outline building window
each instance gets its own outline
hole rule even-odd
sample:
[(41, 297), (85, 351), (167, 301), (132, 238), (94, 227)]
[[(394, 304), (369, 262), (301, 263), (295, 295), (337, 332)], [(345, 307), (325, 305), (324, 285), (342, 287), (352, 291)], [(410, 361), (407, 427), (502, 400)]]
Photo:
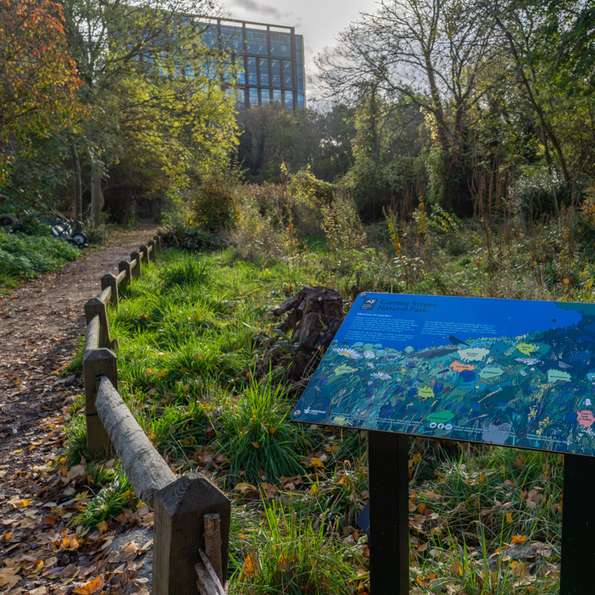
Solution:
[(282, 61), (283, 68), (283, 72), (284, 88), (293, 88), (292, 76), (291, 63), (288, 61)]
[(268, 53), (267, 42), (267, 38), (266, 31), (252, 30), (247, 30), (247, 50), (249, 54), (265, 55)]
[(265, 58), (259, 58), (260, 81), (260, 85), (267, 88), (270, 84), (269, 69), (269, 60)]
[(262, 105), (269, 104), (270, 102), (270, 97), (268, 89), (261, 89), (261, 103)]
[(297, 103), (298, 107), (303, 108), (305, 105), (305, 97), (303, 93), (298, 93), (297, 99)]
[(294, 105), (293, 98), (293, 93), (289, 91), (286, 91), (284, 95), (284, 101), (285, 107), (289, 110), (293, 110)]
[(273, 92), (273, 102), (276, 103), (281, 103), (283, 98), (282, 95), (282, 91), (278, 89), (274, 89)]
[(291, 55), (291, 37), (288, 33), (272, 32), (271, 35), (271, 40), (272, 54), (276, 57), (284, 57), (289, 58)]
[(243, 53), (244, 51), (243, 36), (242, 31), (239, 27), (221, 26), (221, 44), (223, 48), (238, 53)]
[(241, 57), (237, 60), (236, 64), (237, 72), (237, 80), (239, 85), (245, 85), (246, 83), (246, 74), (244, 66), (244, 62), (243, 57)]
[(258, 106), (259, 104), (259, 98), (258, 89), (256, 88), (250, 88), (249, 91), (249, 102), (251, 106)]
[(217, 27), (214, 25), (207, 25), (205, 30), (202, 34), (202, 39), (204, 44), (209, 48), (215, 48), (217, 44)]
[(278, 60), (271, 60), (272, 68), (272, 86), (276, 88), (281, 88), (281, 62)]
[(247, 74), (248, 84), (253, 85), (258, 85), (257, 69), (257, 65), (256, 58), (249, 56), (247, 66)]

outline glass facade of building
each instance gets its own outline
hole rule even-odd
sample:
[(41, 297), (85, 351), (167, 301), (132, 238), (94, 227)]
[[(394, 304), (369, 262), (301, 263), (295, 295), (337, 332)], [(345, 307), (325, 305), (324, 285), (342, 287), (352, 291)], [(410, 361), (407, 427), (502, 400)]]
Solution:
[(237, 99), (240, 107), (246, 108), (273, 103), (279, 103), (289, 110), (304, 108), (306, 103), (305, 89), (304, 48), (303, 36), (296, 34), (294, 28), (261, 23), (214, 18), (213, 22), (206, 22), (202, 37), (206, 46), (226, 51), (230, 55), (223, 82), (232, 83), (231, 79), (235, 78)]

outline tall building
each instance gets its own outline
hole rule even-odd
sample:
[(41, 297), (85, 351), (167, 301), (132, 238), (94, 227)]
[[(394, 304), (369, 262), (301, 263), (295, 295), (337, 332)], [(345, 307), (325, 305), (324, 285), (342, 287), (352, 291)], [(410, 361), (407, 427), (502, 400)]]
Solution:
[(306, 103), (303, 36), (295, 33), (295, 28), (265, 23), (219, 18), (206, 20), (203, 41), (208, 47), (221, 49), (229, 53), (232, 61), (237, 67), (236, 93), (239, 107), (245, 108), (274, 103), (282, 104), (287, 109), (292, 110), (304, 108)]

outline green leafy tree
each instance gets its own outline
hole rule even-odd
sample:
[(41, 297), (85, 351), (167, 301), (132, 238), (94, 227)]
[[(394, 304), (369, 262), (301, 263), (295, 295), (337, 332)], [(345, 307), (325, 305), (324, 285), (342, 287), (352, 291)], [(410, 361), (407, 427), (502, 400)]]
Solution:
[[(98, 223), (104, 204), (104, 188), (111, 170), (117, 166), (121, 175), (127, 170), (134, 182), (145, 185), (146, 194), (160, 193), (178, 197), (193, 179), (214, 175), (218, 168), (225, 167), (229, 153), (235, 144), (236, 134), (233, 105), (221, 90), (221, 79), (209, 77), (207, 66), (219, 68), (225, 56), (204, 47), (200, 37), (205, 25), (186, 14), (207, 14), (213, 7), (211, 1), (184, 2), (180, 0), (152, 1), (137, 5), (115, 0), (64, 0), (70, 46), (83, 82), (80, 92), (81, 101), (88, 107), (89, 117), (83, 122), (83, 135), (73, 140), (72, 152), (75, 170), (87, 175), (91, 201), (91, 221)], [(75, 203), (81, 206), (83, 183), (75, 189)], [(81, 166), (80, 154), (86, 160)]]

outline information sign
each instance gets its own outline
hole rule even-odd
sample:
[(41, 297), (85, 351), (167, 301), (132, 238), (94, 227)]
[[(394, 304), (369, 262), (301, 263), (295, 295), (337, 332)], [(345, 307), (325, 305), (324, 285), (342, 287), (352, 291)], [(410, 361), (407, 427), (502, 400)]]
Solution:
[(592, 534), (595, 521), (592, 505), (595, 482), (595, 304), (368, 293), (359, 295), (292, 413), (293, 421), (368, 430), (370, 583), (372, 595), (406, 595), (409, 591), (408, 468), (408, 436), (467, 441), (564, 453), (564, 492), (560, 594), (581, 595), (594, 592), (591, 571), (595, 562)]
[(478, 298), (365, 293), (358, 296), (293, 412), (294, 421), (483, 443), (595, 456), (595, 305), (587, 304)]

